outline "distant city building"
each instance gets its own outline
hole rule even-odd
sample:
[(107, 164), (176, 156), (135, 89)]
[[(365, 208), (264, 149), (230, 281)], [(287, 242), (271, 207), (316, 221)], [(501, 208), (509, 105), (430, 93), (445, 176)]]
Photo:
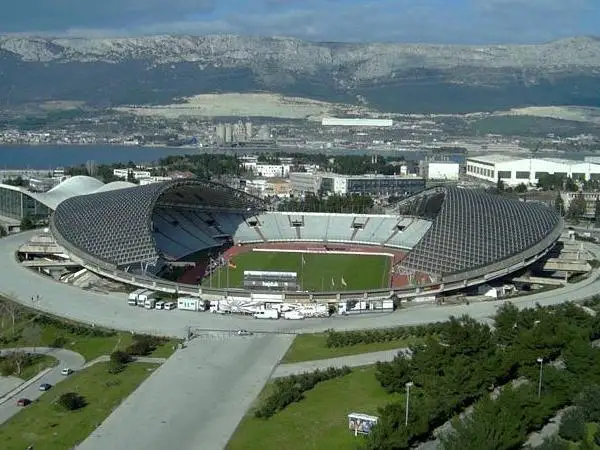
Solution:
[(419, 175), (429, 180), (441, 180), (458, 181), (460, 172), (460, 164), (453, 162), (435, 162), (421, 161), (419, 167)]
[(347, 175), (327, 173), (299, 173), (295, 172), (290, 174), (290, 180), (292, 187), (292, 192), (302, 195), (309, 193), (315, 193), (320, 190), (326, 193), (343, 195), (350, 194), (360, 194), (382, 196), (406, 196), (420, 192), (425, 189), (425, 179), (420, 177), (396, 175)]
[(253, 136), (252, 123), (250, 122), (246, 122), (245, 125), (245, 137), (247, 141), (252, 140)]
[(583, 192), (561, 192), (561, 198), (563, 199), (565, 210), (569, 210), (568, 209), (571, 203), (578, 195), (582, 195), (586, 203), (586, 209), (584, 215), (587, 218), (594, 218), (596, 213), (596, 201), (600, 199), (600, 192)]
[(290, 193), (290, 185), (289, 181), (278, 178), (274, 179), (268, 179), (260, 178), (262, 179), (244, 180), (242, 184), (244, 191), (250, 194), (261, 197), (274, 196), (282, 198), (289, 197)]
[(225, 143), (229, 143), (233, 142), (233, 133), (231, 124), (225, 124), (224, 127), (224, 141)]
[(245, 161), (241, 163), (246, 170), (251, 170), (255, 175), (266, 178), (275, 178), (273, 177), (285, 178), (289, 175), (291, 164), (262, 164), (252, 161)]
[(135, 169), (127, 168), (125, 169), (113, 169), (113, 175), (118, 178), (126, 180), (130, 176), (137, 180), (145, 179), (151, 177), (151, 172), (147, 171), (133, 170)]
[(225, 137), (226, 139), (225, 132), (225, 126), (220, 123), (216, 125), (215, 130), (216, 139), (219, 144), (221, 144), (225, 142)]
[(336, 126), (359, 127), (393, 127), (393, 119), (378, 119), (356, 118), (342, 118), (326, 117), (322, 119), (322, 126)]
[(600, 180), (600, 164), (556, 158), (517, 158), (508, 155), (499, 154), (467, 158), (467, 175), (494, 183), (500, 178), (506, 185), (515, 186), (522, 183), (534, 185), (538, 183), (540, 177), (548, 174), (559, 175), (572, 178), (576, 180)]
[(143, 178), (139, 179), (139, 184), (141, 185), (145, 185), (160, 182), (169, 181), (173, 178), (169, 177), (161, 176), (152, 176), (154, 177)]

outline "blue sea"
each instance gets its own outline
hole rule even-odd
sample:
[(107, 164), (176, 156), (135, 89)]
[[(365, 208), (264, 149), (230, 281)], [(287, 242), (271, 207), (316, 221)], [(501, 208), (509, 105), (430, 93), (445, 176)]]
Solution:
[(94, 145), (63, 145), (45, 146), (41, 145), (27, 146), (0, 146), (0, 169), (52, 169), (58, 167), (70, 167), (84, 164), (90, 160), (96, 161), (97, 164), (124, 163), (131, 161), (138, 163), (151, 163), (170, 155), (180, 155), (196, 153), (203, 150), (194, 148), (175, 148), (124, 146)]

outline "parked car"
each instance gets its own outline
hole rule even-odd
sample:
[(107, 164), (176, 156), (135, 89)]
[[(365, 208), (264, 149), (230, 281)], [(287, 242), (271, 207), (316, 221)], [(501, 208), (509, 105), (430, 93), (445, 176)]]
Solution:
[(248, 336), (253, 335), (253, 333), (247, 330), (240, 329), (242, 330), (236, 330), (235, 334), (239, 336)]
[(21, 398), (17, 400), (17, 406), (19, 406), (24, 407), (29, 405), (30, 403), (31, 405), (31, 400), (27, 398)]
[(40, 385), (39, 388), (40, 391), (49, 391), (47, 390), (51, 389), (52, 385), (48, 383), (44, 383)]
[(73, 370), (70, 368), (64, 368), (61, 370), (61, 374), (65, 376), (67, 376), (73, 373)]

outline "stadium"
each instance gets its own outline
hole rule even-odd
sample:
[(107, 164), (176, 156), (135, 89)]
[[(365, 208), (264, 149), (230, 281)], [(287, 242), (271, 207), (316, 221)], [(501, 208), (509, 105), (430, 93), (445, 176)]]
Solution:
[(320, 303), (424, 297), (488, 282), (522, 269), (544, 256), (554, 245), (564, 227), (561, 218), (544, 204), (492, 195), (479, 190), (456, 187), (435, 187), (403, 200), (392, 215), (271, 212), (261, 199), (217, 183), (196, 179), (185, 179), (134, 187), (104, 190), (66, 198), (58, 204), (50, 220), (50, 229), (56, 241), (74, 261), (96, 274), (131, 285), (167, 293), (191, 296), (214, 296), (238, 303), (251, 300), (298, 303)]

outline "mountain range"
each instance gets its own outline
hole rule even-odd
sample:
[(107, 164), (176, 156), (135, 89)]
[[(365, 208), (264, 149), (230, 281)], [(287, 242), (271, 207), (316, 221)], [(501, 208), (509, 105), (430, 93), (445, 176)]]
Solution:
[(291, 38), (226, 35), (197, 37), (187, 36), (153, 36), (130, 38), (58, 38), (9, 35), (0, 37), (0, 110), (50, 101), (81, 101), (92, 107), (172, 103), (186, 97), (204, 93), (227, 92), (270, 92), (329, 101), (365, 104), (382, 111), (401, 113), (459, 113), (497, 110), (523, 106), (548, 105), (600, 106), (600, 39), (591, 37), (572, 38), (536, 45), (457, 46), (449, 45), (309, 42)]

